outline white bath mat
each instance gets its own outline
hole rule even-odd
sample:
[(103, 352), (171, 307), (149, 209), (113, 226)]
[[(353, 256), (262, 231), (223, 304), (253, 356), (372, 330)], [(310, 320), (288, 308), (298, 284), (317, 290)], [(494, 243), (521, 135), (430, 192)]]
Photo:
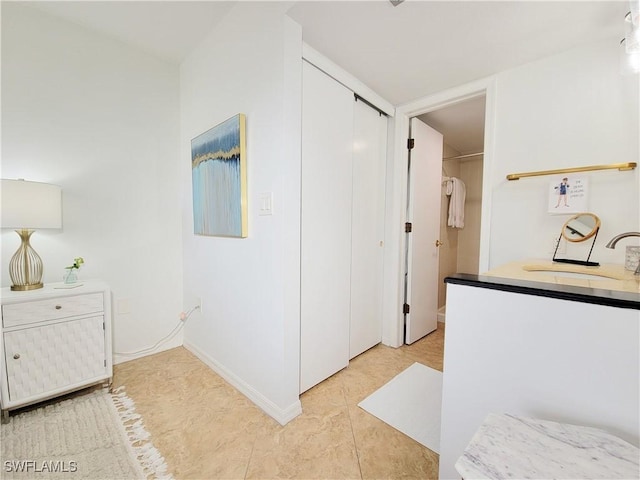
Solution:
[(442, 392), (442, 373), (419, 363), (415, 363), (358, 404), (361, 408), (420, 443), (434, 452), (439, 453)]

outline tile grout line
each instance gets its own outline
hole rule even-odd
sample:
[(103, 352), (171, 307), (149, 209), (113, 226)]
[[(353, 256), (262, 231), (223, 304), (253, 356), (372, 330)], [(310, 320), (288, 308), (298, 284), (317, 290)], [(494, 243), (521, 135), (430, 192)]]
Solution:
[(349, 404), (344, 388), (344, 381), (345, 380), (341, 379), (341, 390), (347, 411), (352, 437), (360, 474), (360, 479), (362, 480), (364, 478), (363, 476), (359, 452), (357, 442), (355, 436), (352, 419), (351, 412)]
[(244, 480), (247, 480), (249, 469), (253, 455), (255, 451), (255, 446), (257, 442), (259, 432), (257, 431), (256, 430), (255, 436), (253, 442), (251, 451), (248, 457), (247, 464), (245, 470), (244, 477), (243, 475)]

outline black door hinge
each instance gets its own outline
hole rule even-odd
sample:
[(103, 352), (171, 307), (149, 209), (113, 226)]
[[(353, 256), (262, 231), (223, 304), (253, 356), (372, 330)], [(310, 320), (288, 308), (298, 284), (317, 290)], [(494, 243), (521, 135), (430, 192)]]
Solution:
[(412, 223), (410, 222), (406, 222), (405, 225), (405, 233), (411, 233), (412, 231)]
[(409, 138), (407, 141), (407, 148), (410, 150), (414, 148), (415, 144), (415, 140), (413, 138)]
[(410, 312), (410, 305), (405, 303), (404, 305), (403, 303), (403, 314), (409, 314)]

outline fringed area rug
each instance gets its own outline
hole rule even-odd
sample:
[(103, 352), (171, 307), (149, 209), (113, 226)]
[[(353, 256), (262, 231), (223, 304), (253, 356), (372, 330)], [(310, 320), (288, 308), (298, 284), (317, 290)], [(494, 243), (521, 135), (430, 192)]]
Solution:
[(100, 390), (50, 404), (10, 416), (10, 423), (0, 425), (1, 452), (0, 479), (32, 479), (145, 479), (150, 478), (171, 479), (163, 457), (150, 441), (149, 434), (144, 428), (140, 415), (136, 413), (133, 401), (121, 390), (111, 394), (105, 390)]

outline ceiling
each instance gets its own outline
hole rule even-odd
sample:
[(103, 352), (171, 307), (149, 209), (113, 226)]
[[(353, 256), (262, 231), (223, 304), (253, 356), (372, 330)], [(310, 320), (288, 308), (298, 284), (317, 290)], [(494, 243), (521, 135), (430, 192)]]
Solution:
[(234, 2), (216, 1), (108, 1), (24, 1), (19, 4), (27, 5), (112, 37), (170, 62), (179, 63), (198, 45), (203, 38), (234, 7)]
[(418, 118), (436, 130), (443, 134), (444, 142), (462, 154), (484, 152), (484, 131), (485, 103), (486, 97), (483, 95), (418, 116)]
[[(442, 90), (465, 83), (590, 42), (606, 38), (616, 41), (624, 35), (623, 17), (629, 9), (628, 0), (580, 1), (441, 1), (407, 0), (395, 7), (387, 0), (344, 1), (290, 1), (289, 16), (302, 26), (304, 41), (360, 80), (394, 105), (399, 105)], [(110, 36), (171, 62), (178, 64), (233, 7), (234, 1), (178, 1), (64, 1), (20, 2)], [(461, 104), (441, 128), (471, 116)], [(459, 147), (448, 137), (446, 142), (460, 151), (468, 151), (468, 146)]]
[(303, 26), (303, 40), (358, 78), (394, 105), (400, 104), (566, 50), (581, 44), (609, 37), (620, 39), (624, 36), (624, 16), (629, 9), (629, 1), (468, 1), (429, 1), (407, 0), (395, 8), (387, 1), (298, 2), (289, 11), (289, 15)]

